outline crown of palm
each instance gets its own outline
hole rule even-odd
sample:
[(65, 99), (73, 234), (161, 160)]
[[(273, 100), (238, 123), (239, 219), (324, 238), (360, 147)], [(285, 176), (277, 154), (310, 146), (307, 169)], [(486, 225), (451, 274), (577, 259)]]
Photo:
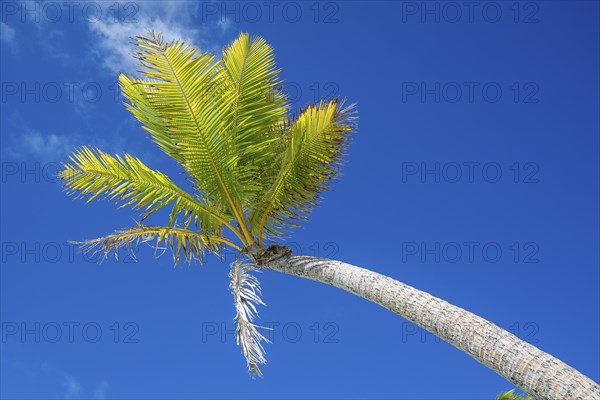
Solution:
[[(106, 253), (138, 240), (170, 241), (177, 258), (188, 240), (195, 239), (194, 254), (199, 260), (205, 251), (217, 252), (222, 244), (239, 250), (256, 242), (262, 247), (265, 235), (278, 237), (304, 217), (335, 175), (353, 125), (352, 107), (346, 107), (336, 99), (307, 106), (294, 117), (289, 116), (289, 104), (281, 89), (281, 83), (271, 47), (261, 38), (242, 34), (224, 50), (220, 59), (209, 53), (201, 53), (183, 42), (166, 43), (159, 34), (136, 37), (136, 56), (142, 69), (140, 78), (120, 74), (119, 82), (127, 107), (159, 147), (180, 164), (194, 184), (193, 194), (181, 189), (165, 174), (148, 168), (142, 161), (130, 155), (112, 156), (92, 147), (79, 148), (71, 157), (60, 174), (68, 191), (80, 197), (112, 199), (141, 211), (144, 218), (164, 207), (171, 207), (169, 222), (163, 227), (136, 226), (120, 230), (109, 236), (84, 243), (97, 247)], [(228, 240), (227, 231), (235, 237)]]

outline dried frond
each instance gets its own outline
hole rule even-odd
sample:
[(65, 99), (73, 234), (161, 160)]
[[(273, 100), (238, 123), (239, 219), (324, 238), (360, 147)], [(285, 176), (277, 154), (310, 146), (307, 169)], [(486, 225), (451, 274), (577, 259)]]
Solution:
[(206, 235), (176, 227), (148, 226), (138, 224), (133, 227), (119, 230), (105, 237), (74, 243), (82, 245), (84, 252), (94, 254), (101, 253), (105, 258), (112, 252), (117, 259), (120, 248), (125, 248), (133, 255), (133, 248), (141, 243), (156, 242), (152, 245), (159, 251), (162, 242), (166, 246), (161, 250), (170, 249), (173, 255), (175, 265), (179, 262), (182, 254), (188, 264), (195, 259), (201, 262), (206, 251), (219, 254), (221, 244), (238, 247), (222, 237), (214, 235)]
[(258, 365), (266, 363), (265, 352), (261, 342), (270, 342), (259, 332), (258, 328), (263, 328), (253, 323), (253, 321), (258, 314), (257, 305), (265, 305), (261, 298), (260, 281), (250, 273), (255, 272), (259, 271), (253, 264), (236, 259), (232, 264), (230, 274), (230, 286), (234, 299), (234, 303), (236, 310), (236, 315), (234, 319), (237, 325), (235, 333), (237, 343), (246, 359), (249, 373), (253, 376), (263, 376)]

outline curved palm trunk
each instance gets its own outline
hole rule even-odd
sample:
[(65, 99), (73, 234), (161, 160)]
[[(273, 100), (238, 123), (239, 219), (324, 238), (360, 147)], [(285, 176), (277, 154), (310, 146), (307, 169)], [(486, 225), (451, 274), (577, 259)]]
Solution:
[(290, 256), (288, 252), (269, 248), (263, 255), (256, 257), (256, 262), (262, 267), (332, 285), (350, 292), (380, 305), (427, 330), (471, 356), (507, 379), (525, 392), (539, 399), (565, 400), (570, 399), (600, 400), (600, 386), (573, 368), (492, 323), (461, 308), (381, 274), (338, 261), (304, 256)]

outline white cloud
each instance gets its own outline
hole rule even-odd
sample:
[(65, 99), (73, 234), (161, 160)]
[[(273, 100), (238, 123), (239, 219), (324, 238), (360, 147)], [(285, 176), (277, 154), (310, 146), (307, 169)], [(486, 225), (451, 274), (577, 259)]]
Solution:
[(76, 142), (72, 136), (49, 134), (45, 135), (36, 131), (27, 131), (22, 137), (24, 149), (37, 158), (42, 160), (51, 159), (60, 159), (66, 156), (75, 146)]
[(84, 399), (103, 400), (107, 398), (108, 384), (106, 380), (102, 379), (90, 395), (89, 392), (73, 375), (64, 371), (55, 365), (44, 360), (36, 372), (35, 378), (41, 374), (48, 377), (52, 377), (56, 385), (56, 388), (61, 387), (62, 391), (60, 395), (56, 396), (48, 396), (48, 398), (77, 399)]
[(80, 383), (72, 375), (62, 372), (58, 372), (63, 376), (64, 380), (63, 384), (65, 391), (62, 397), (65, 399), (76, 399), (89, 398), (95, 400), (105, 400), (107, 397), (108, 384), (105, 380), (101, 380), (91, 396), (83, 394), (86, 392)]
[(227, 33), (231, 28), (233, 23), (232, 23), (231, 19), (227, 18), (219, 18), (217, 25), (221, 32), (223, 34)]
[(93, 395), (93, 399), (102, 400), (107, 398), (108, 383), (104, 380), (102, 380), (95, 390)]
[[(53, 21), (49, 19), (50, 17), (43, 12), (43, 5), (42, 1), (36, 0), (21, 0), (21, 10), (22, 12), (21, 19), (35, 27), (36, 40), (32, 41), (37, 45), (50, 57), (58, 60), (64, 65), (68, 65), (72, 60), (72, 55), (65, 50), (65, 41), (66, 43), (65, 33), (61, 28), (61, 24), (55, 22), (62, 20), (60, 19)], [(57, 12), (65, 21), (68, 20), (68, 10), (59, 8), (61, 3), (52, 3), (52, 9), (58, 10)], [(26, 18), (25, 9), (30, 11), (29, 17)], [(18, 51), (15, 42), (13, 48)]]
[(59, 60), (65, 66), (73, 60), (71, 54), (64, 50), (65, 32), (57, 28), (54, 28), (52, 24), (47, 23), (45, 24), (37, 24), (38, 30), (38, 43), (42, 48), (51, 58)]
[(97, 56), (101, 59), (102, 65), (112, 72), (122, 72), (133, 73), (136, 69), (135, 60), (132, 56), (133, 48), (131, 42), (135, 36), (142, 35), (151, 30), (162, 34), (166, 41), (177, 39), (184, 40), (205, 51), (218, 51), (221, 46), (215, 40), (216, 34), (221, 35), (225, 34), (231, 27), (231, 23), (218, 21), (212, 24), (200, 24), (195, 18), (198, 13), (199, 3), (182, 1), (142, 1), (137, 3), (136, 13), (129, 18), (121, 20), (108, 19), (91, 22), (87, 25), (98, 40), (95, 44)]
[(66, 391), (64, 395), (64, 399), (77, 399), (81, 398), (82, 388), (78, 381), (74, 379), (71, 375), (64, 375)]
[(21, 134), (11, 136), (11, 143), (6, 149), (7, 155), (19, 159), (29, 160), (33, 157), (33, 161), (42, 162), (56, 162), (64, 160), (73, 150), (76, 147), (81, 144), (78, 136), (74, 135), (70, 135), (44, 134), (36, 130), (26, 128)]
[(7, 24), (3, 22), (0, 22), (0, 41), (5, 44), (11, 46), (14, 44), (15, 36), (15, 29), (11, 27)]
[[(130, 154), (141, 155), (146, 142), (141, 144), (139, 139), (144, 137), (143, 131), (139, 132), (142, 136), (132, 138), (131, 131), (137, 127), (135, 120), (131, 118), (119, 120), (112, 124), (110, 136), (103, 132), (97, 132), (97, 127), (93, 125), (74, 131), (66, 131), (54, 129), (48, 129), (38, 126), (32, 126), (18, 113), (14, 113), (7, 121), (9, 126), (6, 130), (0, 152), (7, 160), (45, 163), (50, 162), (59, 162), (68, 161), (68, 156), (81, 146), (92, 146), (111, 154), (120, 154), (126, 152)], [(144, 154), (144, 159), (147, 163), (154, 158), (152, 154)]]

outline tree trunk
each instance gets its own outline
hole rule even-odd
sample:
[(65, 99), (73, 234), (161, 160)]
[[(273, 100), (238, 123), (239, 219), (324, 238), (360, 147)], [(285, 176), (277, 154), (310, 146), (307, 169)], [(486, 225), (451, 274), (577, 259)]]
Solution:
[(504, 377), (525, 392), (539, 399), (565, 400), (572, 399), (600, 400), (600, 386), (587, 377), (568, 365), (492, 323), (461, 308), (381, 274), (338, 261), (304, 256), (291, 256), (289, 252), (278, 246), (271, 246), (268, 250), (254, 258), (259, 266), (273, 270), (329, 284), (355, 294), (380, 305), (423, 328), (463, 351)]

